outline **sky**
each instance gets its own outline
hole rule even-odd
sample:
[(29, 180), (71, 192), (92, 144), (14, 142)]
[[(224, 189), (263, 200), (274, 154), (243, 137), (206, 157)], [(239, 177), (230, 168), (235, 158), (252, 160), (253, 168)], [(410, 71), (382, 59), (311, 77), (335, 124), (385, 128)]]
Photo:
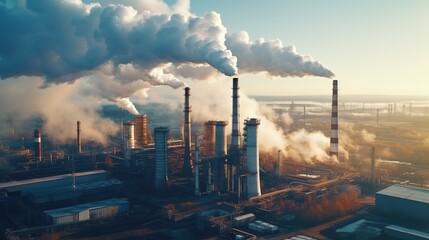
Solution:
[[(191, 2), (191, 12), (200, 15), (207, 11), (215, 11), (221, 14), (222, 22), (230, 32), (247, 31), (252, 42), (261, 37), (267, 39), (280, 39), (284, 45), (294, 45), (299, 53), (309, 55), (331, 70), (339, 81), (340, 94), (423, 95), (429, 95), (429, 0), (381, 0), (377, 1), (367, 0), (360, 1), (344, 0), (311, 1), (307, 0), (272, 0), (268, 1), (248, 0), (219, 0), (215, 1), (199, 0)], [(269, 78), (264, 74), (241, 75), (241, 86), (249, 95), (299, 95), (326, 94), (326, 86), (328, 79), (317, 77), (291, 78)], [(260, 86), (266, 80), (273, 84)]]

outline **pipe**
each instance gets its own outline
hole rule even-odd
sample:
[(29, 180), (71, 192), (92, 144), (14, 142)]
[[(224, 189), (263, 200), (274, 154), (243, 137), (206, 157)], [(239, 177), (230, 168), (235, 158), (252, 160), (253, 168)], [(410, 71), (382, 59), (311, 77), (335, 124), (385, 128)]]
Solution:
[(196, 137), (195, 140), (195, 156), (194, 160), (195, 174), (195, 195), (200, 196), (199, 179), (199, 144), (198, 137)]
[(191, 137), (191, 122), (190, 117), (191, 107), (189, 102), (190, 92), (190, 88), (186, 86), (185, 90), (185, 94), (184, 113), (184, 140), (183, 138), (184, 144), (184, 161), (182, 173), (186, 176), (188, 177), (192, 176), (192, 164), (190, 161), (191, 155), (190, 157)]
[(77, 153), (81, 153), (81, 144), (80, 129), (80, 121), (77, 121)]
[(333, 84), (332, 105), (331, 126), (330, 151), (330, 155), (336, 157), (338, 161), (339, 159), (339, 146), (338, 116), (338, 82), (337, 80), (333, 80)]

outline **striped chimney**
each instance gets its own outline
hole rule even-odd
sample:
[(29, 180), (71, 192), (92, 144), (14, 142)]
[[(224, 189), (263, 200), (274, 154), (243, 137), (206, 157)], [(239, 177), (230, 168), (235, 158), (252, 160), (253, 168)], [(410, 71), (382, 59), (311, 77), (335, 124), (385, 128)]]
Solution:
[(339, 143), (338, 118), (338, 82), (337, 80), (333, 80), (333, 86), (332, 105), (331, 126), (330, 150), (330, 155), (332, 156), (336, 156), (338, 160), (339, 147)]

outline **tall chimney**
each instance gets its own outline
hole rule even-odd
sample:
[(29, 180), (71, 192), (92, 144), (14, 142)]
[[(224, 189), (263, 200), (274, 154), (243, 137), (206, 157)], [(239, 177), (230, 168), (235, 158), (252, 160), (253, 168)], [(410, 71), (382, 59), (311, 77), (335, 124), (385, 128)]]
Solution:
[(238, 92), (239, 88), (238, 83), (238, 78), (233, 78), (233, 83), (232, 106), (232, 128), (231, 143), (229, 156), (228, 163), (228, 190), (234, 191), (234, 176), (235, 168), (239, 165), (239, 161), (240, 137), (239, 112), (239, 96)]
[(339, 161), (339, 146), (338, 116), (338, 82), (337, 80), (333, 80), (333, 86), (332, 105), (331, 126), (330, 150), (330, 155), (332, 156), (336, 156)]
[(372, 146), (371, 164), (371, 170), (370, 183), (373, 185), (375, 185), (376, 181), (375, 172), (375, 148), (376, 147)]
[(80, 130), (80, 121), (77, 121), (77, 153), (81, 153), (81, 145)]
[(186, 86), (185, 90), (185, 94), (184, 113), (184, 140), (183, 138), (184, 144), (184, 160), (183, 169), (182, 171), (184, 175), (188, 177), (192, 176), (192, 168), (190, 160), (191, 156), (190, 157), (191, 151), (190, 152), (191, 142), (191, 123), (190, 116), (191, 108), (189, 99), (190, 95), (190, 88)]
[(34, 152), (35, 160), (37, 161), (41, 161), (42, 159), (42, 148), (41, 137), (41, 133), (38, 129), (34, 130)]
[(260, 183), (259, 174), (259, 155), (258, 140), (257, 129), (260, 124), (260, 120), (252, 118), (245, 121), (245, 149), (247, 161), (247, 170), (249, 174), (248, 178), (247, 195), (248, 198), (261, 195)]

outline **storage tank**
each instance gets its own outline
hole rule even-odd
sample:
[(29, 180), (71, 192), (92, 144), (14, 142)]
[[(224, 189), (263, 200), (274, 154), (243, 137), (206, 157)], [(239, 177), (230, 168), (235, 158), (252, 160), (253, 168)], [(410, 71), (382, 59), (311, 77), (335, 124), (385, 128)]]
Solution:
[(131, 149), (135, 148), (134, 128), (134, 123), (132, 122), (127, 122), (123, 123), (124, 138), (124, 142), (125, 150)]

